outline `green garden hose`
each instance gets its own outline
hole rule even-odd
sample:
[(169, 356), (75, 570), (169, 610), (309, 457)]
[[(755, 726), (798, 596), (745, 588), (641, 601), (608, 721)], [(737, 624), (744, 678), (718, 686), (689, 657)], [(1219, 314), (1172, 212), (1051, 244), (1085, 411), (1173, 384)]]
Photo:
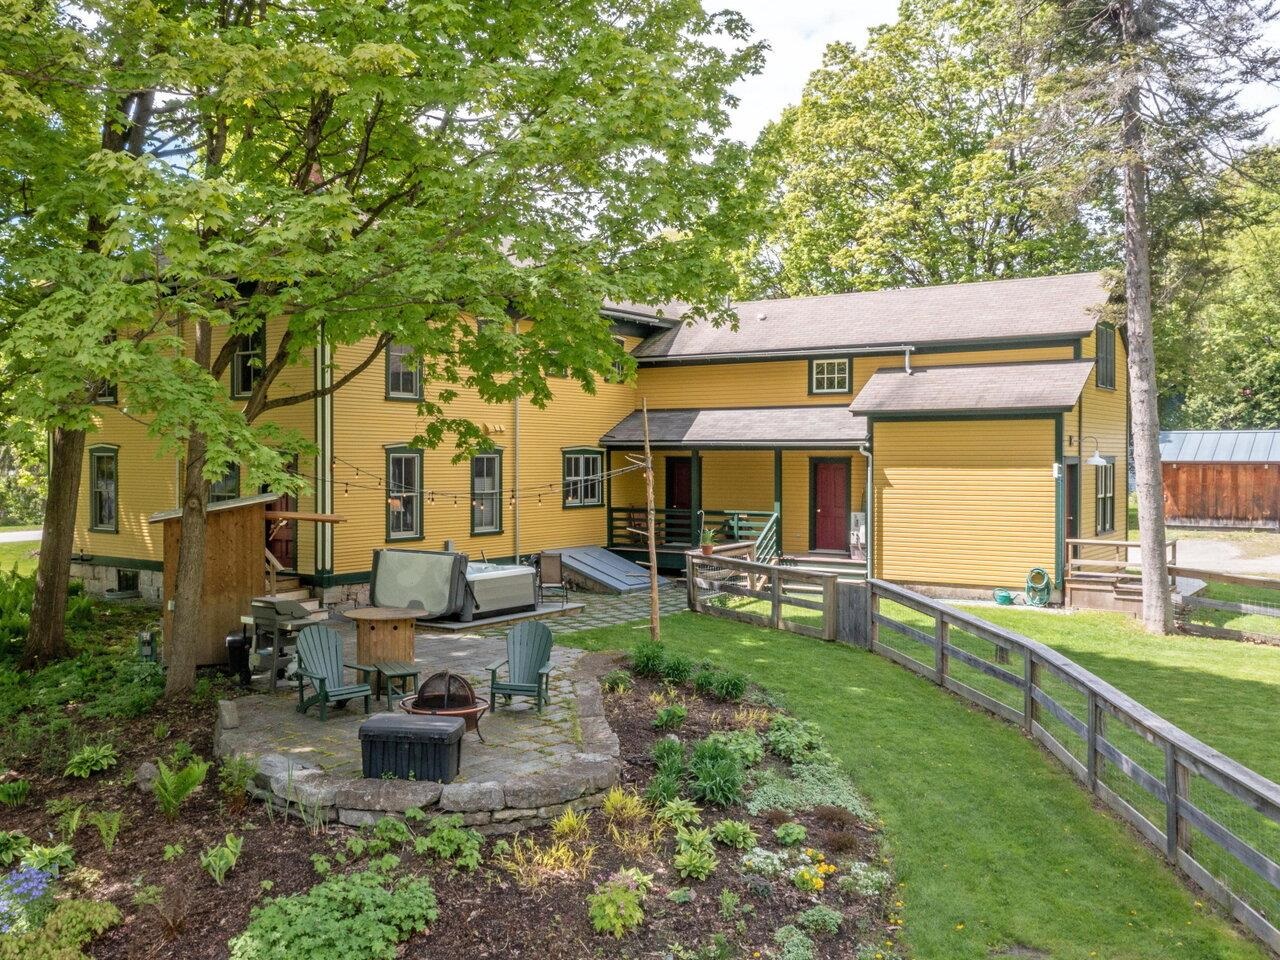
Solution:
[(1040, 567), (1036, 567), (1031, 569), (1027, 576), (1025, 593), (1028, 604), (1037, 607), (1047, 606), (1051, 597), (1051, 581), (1045, 569)]

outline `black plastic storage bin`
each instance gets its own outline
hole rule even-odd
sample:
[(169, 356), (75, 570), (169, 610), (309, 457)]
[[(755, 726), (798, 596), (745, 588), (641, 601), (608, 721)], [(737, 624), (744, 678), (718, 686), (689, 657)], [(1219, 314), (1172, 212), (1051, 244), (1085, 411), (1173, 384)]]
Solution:
[(465, 725), (461, 718), (383, 713), (371, 717), (362, 723), (359, 729), (362, 753), (363, 777), (372, 779), (389, 778), (450, 783), (459, 773), (462, 741)]
[(225, 638), (225, 643), (228, 655), (228, 671), (236, 676), (241, 684), (246, 686), (251, 682), (250, 655), (251, 638), (242, 630), (228, 633)]

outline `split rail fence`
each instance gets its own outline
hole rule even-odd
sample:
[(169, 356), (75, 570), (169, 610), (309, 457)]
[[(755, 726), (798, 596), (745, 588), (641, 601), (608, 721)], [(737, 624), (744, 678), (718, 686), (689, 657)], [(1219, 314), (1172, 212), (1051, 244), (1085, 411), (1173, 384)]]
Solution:
[(722, 557), (688, 557), (690, 608), (705, 614), (863, 646), (921, 675), (961, 697), (1022, 728), (1091, 791), (1272, 949), (1280, 952), (1280, 786), (1203, 743), (1084, 668), (1045, 645), (910, 590), (883, 581), (849, 582), (835, 576)]

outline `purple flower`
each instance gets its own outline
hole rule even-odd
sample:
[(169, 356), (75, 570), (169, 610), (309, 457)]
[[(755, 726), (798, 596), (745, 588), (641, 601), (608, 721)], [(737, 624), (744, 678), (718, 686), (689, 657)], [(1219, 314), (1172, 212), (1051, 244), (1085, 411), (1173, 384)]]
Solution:
[(41, 918), (51, 887), (52, 875), (46, 871), (31, 867), (24, 867), (10, 872), (0, 880), (0, 933), (7, 933), (36, 925)]

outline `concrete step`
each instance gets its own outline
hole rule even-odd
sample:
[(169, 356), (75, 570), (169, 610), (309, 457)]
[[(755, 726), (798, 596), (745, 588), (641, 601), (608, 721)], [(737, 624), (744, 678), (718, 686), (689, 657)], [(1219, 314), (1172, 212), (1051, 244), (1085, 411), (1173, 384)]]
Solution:
[(297, 587), (291, 589), (279, 587), (272, 596), (281, 599), (287, 599), (302, 602), (309, 601), (313, 599), (311, 591), (309, 589)]

